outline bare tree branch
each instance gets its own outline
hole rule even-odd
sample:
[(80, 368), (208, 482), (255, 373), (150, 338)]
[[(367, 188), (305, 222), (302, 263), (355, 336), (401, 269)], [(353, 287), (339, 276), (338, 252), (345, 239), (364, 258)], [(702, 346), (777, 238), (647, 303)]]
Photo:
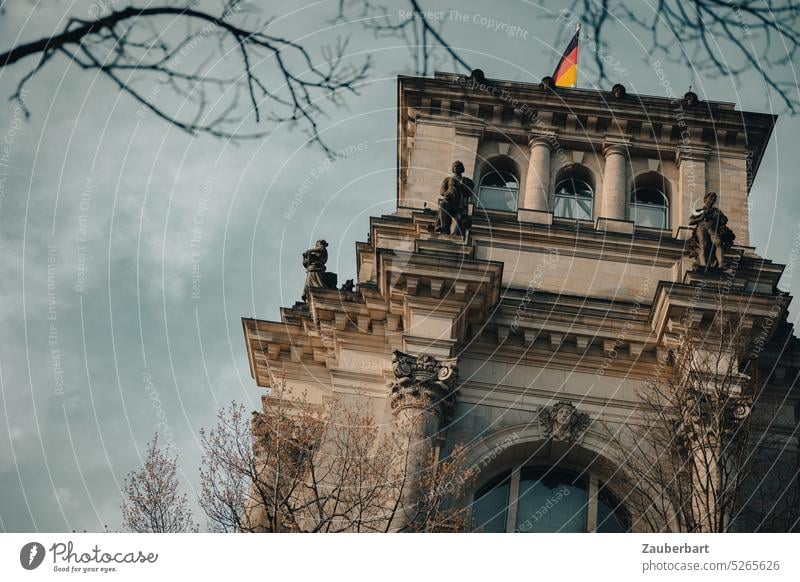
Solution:
[[(767, 87), (774, 91), (789, 112), (796, 113), (800, 107), (800, 94), (792, 69), (800, 48), (800, 9), (793, 0), (694, 0), (687, 2), (680, 0), (657, 0), (653, 5), (633, 5), (620, 0), (572, 0), (567, 9), (560, 11), (559, 20), (570, 22), (581, 21), (586, 36), (592, 39), (598, 48), (590, 54), (597, 71), (597, 82), (603, 85), (619, 81), (607, 67), (611, 53), (607, 40), (612, 33), (608, 29), (615, 22), (628, 27), (628, 35), (640, 32), (649, 37), (647, 52), (648, 58), (663, 58), (682, 65), (688, 69), (712, 77), (731, 77), (738, 83), (751, 73), (759, 75)], [(562, 43), (566, 35), (573, 33), (567, 26), (560, 30), (558, 43)]]
[[(140, 114), (148, 110), (191, 135), (204, 134), (227, 139), (251, 139), (263, 137), (281, 123), (303, 124), (311, 140), (333, 155), (320, 134), (319, 117), (326, 113), (320, 101), (326, 100), (336, 107), (343, 103), (341, 93), (357, 94), (359, 83), (365, 79), (370, 67), (369, 57), (353, 64), (347, 55), (347, 42), (340, 42), (317, 60), (303, 44), (269, 32), (271, 20), (261, 21), (243, 12), (241, 0), (227, 0), (219, 14), (197, 9), (192, 1), (181, 7), (169, 5), (119, 9), (91, 20), (72, 18), (60, 33), (16, 46), (0, 55), (0, 69), (37, 56), (38, 61), (19, 83), (13, 96), (28, 114), (22, 95), (27, 83), (58, 55), (65, 56), (82, 69), (99, 72), (142, 106)], [(247, 131), (247, 115), (236, 116), (240, 92), (247, 95), (255, 124), (267, 122), (272, 126), (265, 130)], [(183, 104), (173, 112), (174, 100), (159, 99), (163, 90), (168, 90)], [(187, 21), (186, 33), (178, 33), (172, 29), (175, 21)], [(188, 102), (194, 104), (194, 112), (187, 117), (180, 114)], [(150, 80), (150, 90), (141, 87), (142, 79)], [(231, 75), (231, 60), (235, 61), (236, 72)], [(224, 70), (225, 76), (215, 75), (214, 70)]]

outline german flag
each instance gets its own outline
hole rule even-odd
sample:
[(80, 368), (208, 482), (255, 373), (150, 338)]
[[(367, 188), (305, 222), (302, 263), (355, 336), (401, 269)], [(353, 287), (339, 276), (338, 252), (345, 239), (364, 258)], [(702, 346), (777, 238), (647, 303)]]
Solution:
[(568, 87), (572, 88), (576, 87), (577, 81), (578, 53), (580, 28), (575, 33), (559, 62), (553, 76), (556, 87)]

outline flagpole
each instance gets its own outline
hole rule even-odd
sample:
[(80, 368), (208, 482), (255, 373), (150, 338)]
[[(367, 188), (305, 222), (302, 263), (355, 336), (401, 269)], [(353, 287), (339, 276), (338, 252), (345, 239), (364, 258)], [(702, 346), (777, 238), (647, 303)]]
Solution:
[[(576, 57), (576, 72), (575, 83), (574, 88), (577, 88), (578, 76), (578, 71), (580, 70), (579, 66), (580, 50), (578, 50)], [(577, 42), (578, 48), (580, 45), (580, 37), (581, 23), (579, 20), (576, 24), (576, 28)]]

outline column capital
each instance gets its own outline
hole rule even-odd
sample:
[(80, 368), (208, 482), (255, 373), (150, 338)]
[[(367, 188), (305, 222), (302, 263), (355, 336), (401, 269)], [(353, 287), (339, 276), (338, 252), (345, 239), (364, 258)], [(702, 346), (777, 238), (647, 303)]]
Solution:
[(676, 147), (675, 158), (676, 163), (679, 167), (684, 159), (698, 162), (706, 162), (711, 152), (710, 148), (701, 145), (687, 144), (682, 144)]
[(622, 138), (606, 137), (603, 143), (603, 153), (605, 157), (614, 154), (626, 155), (632, 144), (629, 140)]
[(455, 403), (455, 380), (457, 373), (457, 358), (436, 358), (428, 354), (413, 355), (395, 349), (392, 360), (395, 379), (391, 382), (391, 408), (395, 414), (409, 408), (429, 412), (440, 418), (446, 417)]
[(547, 146), (551, 151), (556, 149), (558, 134), (554, 129), (545, 128), (531, 130), (528, 134), (528, 144), (531, 149), (537, 146)]

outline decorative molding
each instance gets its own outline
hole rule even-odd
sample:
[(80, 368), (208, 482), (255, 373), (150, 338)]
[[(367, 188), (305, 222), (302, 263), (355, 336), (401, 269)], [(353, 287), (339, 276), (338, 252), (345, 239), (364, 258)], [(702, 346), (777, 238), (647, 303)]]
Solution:
[(571, 402), (562, 401), (552, 406), (543, 407), (538, 415), (543, 435), (554, 440), (559, 440), (571, 442), (579, 441), (589, 426), (591, 420), (588, 414), (577, 411), (576, 407)]

